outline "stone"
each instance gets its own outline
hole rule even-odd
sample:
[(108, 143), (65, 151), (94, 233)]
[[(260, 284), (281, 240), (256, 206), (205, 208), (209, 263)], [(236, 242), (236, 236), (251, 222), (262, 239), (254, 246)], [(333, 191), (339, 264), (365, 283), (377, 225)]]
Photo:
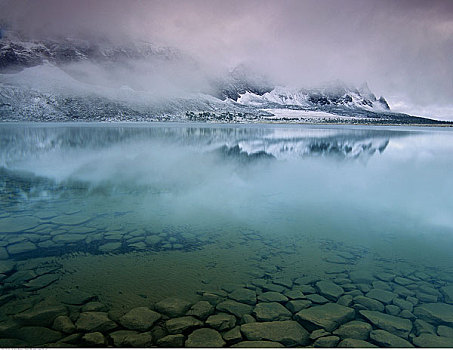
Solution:
[(190, 309), (191, 303), (183, 299), (172, 297), (160, 301), (155, 305), (155, 309), (159, 312), (164, 314), (170, 317), (177, 317), (182, 316)]
[(400, 317), (405, 318), (412, 320), (415, 320), (416, 318), (416, 316), (412, 313), (407, 310), (402, 310), (399, 315)]
[(364, 293), (368, 293), (372, 289), (370, 285), (366, 284), (357, 284), (357, 288)]
[(244, 314), (241, 319), (241, 324), (252, 323), (256, 322), (256, 320), (253, 316), (248, 314)]
[(177, 335), (168, 335), (158, 340), (157, 341), (157, 345), (160, 347), (176, 347), (180, 348), (184, 346), (185, 339), (184, 335), (180, 334), (175, 334)]
[(123, 342), (123, 346), (128, 347), (141, 348), (150, 347), (152, 344), (153, 338), (151, 334), (149, 333), (139, 333), (137, 334), (131, 334), (125, 337), (124, 341)]
[(423, 293), (430, 294), (436, 296), (440, 296), (440, 293), (434, 288), (431, 285), (427, 284), (421, 284), (423, 285), (419, 285), (419, 291)]
[(59, 298), (64, 304), (75, 305), (81, 305), (85, 304), (90, 301), (96, 299), (96, 296), (89, 293), (84, 292), (80, 291), (66, 291), (66, 292), (60, 295)]
[(46, 274), (33, 279), (23, 285), (29, 289), (27, 290), (33, 291), (41, 289), (46, 287), (50, 285), (59, 279), (59, 276), (55, 274)]
[(331, 333), (326, 331), (323, 329), (317, 329), (311, 333), (309, 338), (312, 340), (315, 340), (321, 337), (330, 336), (331, 334)]
[(441, 325), (437, 327), (437, 334), (440, 336), (446, 337), (453, 338), (453, 328), (452, 328), (445, 326)]
[(419, 300), (420, 301), (426, 303), (435, 303), (438, 301), (438, 297), (435, 295), (428, 294), (426, 293), (418, 292), (417, 291), (416, 296)]
[(119, 331), (115, 331), (109, 334), (109, 336), (112, 341), (114, 345), (114, 346), (119, 347), (124, 346), (124, 340), (125, 340), (127, 336), (132, 335), (139, 334), (135, 331), (127, 330), (117, 330)]
[(418, 299), (412, 296), (407, 296), (406, 299), (406, 300), (410, 302), (415, 306), (416, 304), (417, 306), (419, 302)]
[(365, 270), (355, 270), (357, 271), (352, 271), (349, 273), (349, 277), (352, 282), (356, 284), (369, 284), (373, 282), (374, 278), (373, 274), (369, 271)]
[(292, 313), (296, 313), (303, 309), (305, 309), (312, 305), (312, 302), (308, 300), (291, 300), (285, 304), (286, 308), (292, 312)]
[(393, 300), (393, 304), (399, 307), (404, 310), (408, 310), (410, 312), (414, 311), (413, 310), (413, 304), (410, 302), (406, 300), (399, 298), (394, 298)]
[(262, 302), (284, 302), (288, 301), (288, 298), (284, 295), (280, 293), (276, 292), (266, 292), (259, 295), (258, 296), (258, 300)]
[(316, 292), (316, 291), (312, 286), (308, 285), (300, 285), (299, 287), (302, 293), (307, 294), (315, 294)]
[(241, 340), (242, 340), (242, 335), (240, 331), (240, 326), (237, 326), (232, 329), (222, 334), (223, 339), (227, 342), (237, 342)]
[(313, 345), (315, 347), (326, 348), (330, 348), (334, 347), (339, 343), (340, 339), (338, 336), (327, 336), (325, 337), (321, 337), (316, 340)]
[(389, 284), (386, 283), (381, 281), (373, 281), (372, 284), (373, 288), (376, 289), (391, 291), (392, 290)]
[(397, 276), (397, 277), (394, 278), (394, 282), (400, 285), (405, 286), (412, 284), (415, 281), (406, 278)]
[(52, 241), (56, 243), (64, 243), (62, 244), (71, 243), (80, 242), (86, 239), (87, 235), (85, 234), (71, 234), (65, 233), (63, 234), (57, 235), (52, 238)]
[(7, 246), (7, 250), (10, 255), (14, 255), (19, 254), (26, 253), (37, 249), (37, 246), (33, 243), (28, 241), (24, 241), (19, 243), (13, 244)]
[(4, 247), (0, 247), (0, 260), (7, 260), (9, 257), (9, 255), (7, 251)]
[(272, 303), (258, 303), (252, 312), (258, 321), (281, 321), (286, 320), (291, 318), (292, 316), (291, 312), (282, 305), (273, 301)]
[(107, 313), (103, 312), (84, 312), (79, 315), (75, 325), (77, 329), (82, 331), (89, 332), (104, 332), (109, 331), (116, 328), (117, 326), (115, 322), (109, 319)]
[(407, 338), (412, 329), (412, 323), (410, 320), (390, 315), (375, 311), (363, 310), (358, 312), (376, 327), (386, 330), (398, 336), (403, 338)]
[(22, 325), (30, 325), (43, 326), (47, 327), (52, 325), (56, 317), (62, 315), (66, 315), (68, 310), (63, 306), (49, 306), (47, 307), (42, 307), (20, 313), (14, 316), (15, 320)]
[(366, 295), (366, 297), (374, 299), (379, 301), (385, 304), (390, 304), (395, 297), (398, 297), (395, 293), (388, 291), (380, 289), (371, 289)]
[(431, 348), (453, 348), (453, 340), (452, 338), (442, 337), (431, 334), (424, 333), (417, 337), (414, 337), (412, 341), (414, 345), (418, 347)]
[(20, 339), (26, 342), (28, 347), (33, 346), (43, 345), (48, 343), (52, 343), (62, 338), (62, 333), (58, 332), (45, 327), (37, 326), (25, 326), (27, 327), (18, 328), (15, 333), (12, 334), (15, 338)]
[(309, 341), (309, 333), (300, 325), (294, 321), (275, 321), (273, 322), (261, 322), (245, 324), (241, 326), (241, 332), (247, 340), (256, 341), (260, 341), (264, 340), (278, 342), (286, 346), (300, 346), (307, 345)]
[(327, 280), (328, 281), (320, 281), (316, 283), (316, 287), (319, 293), (326, 298), (332, 301), (336, 301), (343, 293), (344, 295), (344, 289), (336, 284), (332, 282)]
[(30, 216), (24, 216), (20, 217), (16, 217), (2, 218), (1, 219), (2, 228), (1, 229), (2, 233), (6, 233), (21, 232), (35, 227), (39, 225), (39, 220)]
[(251, 305), (255, 305), (256, 303), (256, 292), (252, 290), (244, 288), (239, 288), (234, 290), (229, 294), (229, 298), (239, 302)]
[(236, 318), (234, 315), (223, 313), (213, 315), (209, 316), (205, 323), (209, 326), (218, 330), (219, 331), (224, 331), (228, 330), (232, 328), (236, 325)]
[(318, 294), (310, 294), (306, 296), (307, 299), (313, 303), (318, 304), (325, 304), (329, 302), (329, 300), (322, 296)]
[(434, 326), (422, 320), (418, 319), (414, 321), (415, 334), (418, 336), (423, 333), (436, 334), (436, 330)]
[(0, 263), (0, 274), (7, 274), (12, 271), (16, 268), (16, 264), (14, 261), (10, 260), (1, 260)]
[(386, 305), (385, 307), (385, 311), (386, 313), (391, 315), (396, 316), (400, 313), (401, 310), (398, 306), (394, 305)]
[(351, 321), (342, 325), (332, 333), (339, 336), (343, 339), (348, 338), (363, 340), (367, 340), (372, 329), (372, 326), (368, 323), (360, 321)]
[(337, 303), (343, 306), (347, 306), (348, 307), (352, 305), (353, 301), (353, 296), (349, 295), (343, 295), (338, 299)]
[(86, 344), (92, 346), (104, 346), (106, 342), (106, 341), (103, 334), (99, 332), (91, 332), (93, 333), (89, 333), (85, 334), (82, 338), (82, 341)]
[(426, 303), (414, 308), (414, 315), (428, 322), (438, 324), (442, 324), (450, 326), (453, 326), (453, 305), (449, 304), (441, 303)]
[(288, 298), (293, 300), (296, 299), (304, 299), (305, 297), (305, 295), (299, 290), (295, 290), (295, 289), (293, 290), (286, 290), (283, 294)]
[(149, 330), (154, 324), (157, 321), (161, 318), (160, 314), (146, 307), (138, 307), (131, 310), (121, 317), (118, 321), (122, 326), (128, 329), (135, 330), (143, 332)]
[(210, 303), (211, 305), (215, 305), (223, 301), (224, 301), (224, 299), (223, 297), (213, 293), (207, 292), (203, 292), (202, 297), (202, 301), (206, 301)]
[(440, 290), (444, 297), (446, 303), (453, 304), (453, 285), (449, 285), (441, 288), (440, 289)]
[(57, 316), (53, 322), (53, 324), (52, 328), (55, 330), (65, 333), (72, 333), (77, 329), (72, 321), (68, 316), (62, 316), (64, 315), (60, 316)]
[(282, 348), (285, 347), (281, 344), (277, 342), (265, 341), (244, 341), (233, 345), (230, 347), (241, 348)]
[(395, 277), (395, 275), (390, 273), (382, 272), (377, 272), (379, 273), (375, 273), (375, 277), (382, 281), (387, 282), (388, 282), (392, 281)]
[(334, 303), (329, 303), (323, 305), (310, 307), (310, 308), (302, 310), (296, 314), (296, 319), (305, 327), (310, 330), (313, 330), (318, 328), (322, 328), (330, 332), (337, 328), (342, 324), (347, 322), (353, 319), (355, 315), (354, 309)]
[(101, 311), (108, 311), (108, 310), (105, 305), (99, 302), (93, 301), (94, 302), (89, 302), (82, 306), (81, 310), (82, 312)]
[(99, 246), (99, 248), (98, 249), (103, 252), (110, 252), (118, 249), (121, 248), (122, 244), (121, 242), (109, 242)]
[(241, 303), (231, 300), (227, 300), (217, 304), (216, 308), (218, 311), (225, 312), (232, 314), (239, 318), (246, 314), (250, 314), (252, 311), (253, 307), (247, 304)]
[(414, 347), (413, 345), (406, 340), (399, 337), (388, 332), (384, 330), (374, 330), (370, 332), (370, 339), (372, 340), (381, 347), (402, 348)]
[(170, 319), (166, 321), (165, 326), (167, 330), (170, 334), (175, 334), (182, 333), (187, 330), (194, 328), (199, 327), (203, 325), (203, 322), (191, 316), (182, 316), (184, 317), (174, 318)]
[(385, 309), (384, 305), (379, 301), (366, 297), (362, 296), (358, 296), (353, 298), (354, 303), (356, 303), (364, 306), (367, 310), (383, 312)]
[(394, 285), (393, 292), (399, 295), (400, 296), (405, 298), (411, 296), (415, 296), (415, 292), (412, 291), (402, 286), (398, 285)]
[(281, 277), (280, 278), (276, 278), (272, 280), (272, 283), (278, 285), (282, 286), (286, 288), (292, 288), (293, 284), (293, 279), (289, 278)]
[(338, 345), (338, 347), (343, 348), (376, 348), (379, 347), (375, 345), (363, 340), (353, 339), (349, 338), (341, 341)]
[(226, 344), (219, 332), (213, 329), (207, 328), (202, 328), (194, 331), (190, 334), (185, 342), (185, 347), (200, 347), (207, 348), (222, 347)]
[(207, 301), (200, 301), (196, 303), (195, 303), (187, 313), (186, 315), (193, 316), (194, 316), (202, 320), (204, 320), (210, 315), (214, 312), (214, 307)]

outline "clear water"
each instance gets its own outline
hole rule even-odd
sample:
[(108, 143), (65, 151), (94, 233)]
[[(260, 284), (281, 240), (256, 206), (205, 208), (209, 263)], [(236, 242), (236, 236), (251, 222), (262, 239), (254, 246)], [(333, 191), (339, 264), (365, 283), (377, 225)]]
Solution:
[[(103, 304), (112, 319), (137, 306), (149, 306), (171, 295), (195, 303), (208, 291), (222, 295), (244, 285), (260, 293), (266, 290), (260, 283), (273, 283), (287, 289), (300, 289), (299, 277), (311, 277), (302, 283), (316, 288), (316, 280), (331, 280), (343, 287), (346, 294), (365, 294), (383, 282), (400, 298), (416, 297), (419, 307), (426, 303), (452, 303), (444, 290), (453, 280), (453, 135), (451, 130), (432, 128), (256, 125), (236, 126), (160, 124), (69, 125), (3, 124), (0, 128), (0, 285), (0, 336), (39, 345), (43, 343), (18, 337), (7, 326), (15, 322), (13, 315), (45, 306), (67, 303), (68, 296), (91, 296)], [(70, 317), (76, 322), (81, 305), (69, 307)], [(419, 336), (414, 315), (410, 341)], [(429, 321), (435, 326), (453, 326), (453, 321)], [(353, 278), (356, 271), (371, 277), (363, 280)], [(384, 272), (393, 276), (384, 282), (379, 276)], [(394, 279), (399, 277), (410, 280), (400, 285)], [(352, 302), (358, 319), (361, 307)]]

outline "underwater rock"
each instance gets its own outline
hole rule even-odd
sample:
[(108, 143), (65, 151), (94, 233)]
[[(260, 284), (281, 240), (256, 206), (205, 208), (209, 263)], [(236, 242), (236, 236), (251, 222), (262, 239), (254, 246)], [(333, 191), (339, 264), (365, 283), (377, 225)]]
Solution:
[(157, 311), (166, 315), (170, 317), (174, 317), (183, 316), (187, 312), (191, 305), (191, 303), (185, 300), (179, 298), (171, 297), (160, 301), (156, 303), (155, 307)]
[(252, 311), (252, 306), (234, 301), (232, 300), (227, 300), (217, 304), (216, 308), (219, 312), (220, 311), (226, 312), (234, 315), (239, 318), (246, 314), (250, 314)]
[(219, 332), (213, 329), (207, 328), (202, 328), (194, 331), (190, 334), (185, 342), (185, 347), (201, 347), (205, 348), (214, 347), (222, 347), (226, 344)]
[(326, 331), (323, 329), (317, 329), (311, 333), (309, 338), (312, 340), (315, 340), (321, 337), (323, 337), (331, 335), (331, 333)]
[(185, 331), (192, 328), (199, 327), (203, 325), (203, 322), (191, 316), (182, 316), (184, 317), (173, 318), (166, 321), (165, 326), (168, 332), (171, 334), (183, 333)]
[(194, 316), (202, 320), (204, 320), (214, 312), (214, 307), (207, 301), (200, 301), (191, 306), (191, 309), (185, 314), (189, 316)]
[(292, 312), (292, 313), (296, 313), (302, 310), (303, 309), (305, 309), (312, 305), (312, 302), (308, 300), (291, 300), (285, 304), (286, 308)]
[(54, 321), (52, 327), (53, 329), (64, 333), (69, 333), (67, 334), (73, 333), (76, 329), (76, 328), (74, 324), (68, 316), (62, 316), (57, 316)]
[(83, 336), (82, 339), (83, 343), (84, 343), (88, 345), (97, 347), (102, 346), (104, 346), (106, 342), (105, 338), (103, 334), (99, 332), (91, 332), (93, 333), (88, 333)]
[(442, 303), (428, 303), (424, 304), (414, 308), (414, 315), (428, 322), (438, 324), (442, 324), (450, 326), (453, 326), (453, 305)]
[(230, 314), (222, 313), (221, 313), (209, 316), (205, 323), (209, 326), (218, 330), (219, 331), (224, 331), (228, 330), (232, 328), (236, 325), (236, 317)]
[(150, 347), (152, 344), (153, 339), (151, 334), (147, 333), (139, 333), (137, 334), (131, 334), (125, 337), (123, 341), (123, 346), (128, 347), (136, 347), (141, 348)]
[(372, 329), (372, 326), (368, 323), (360, 321), (351, 321), (342, 325), (332, 333), (339, 336), (343, 339), (348, 338), (363, 340), (367, 340)]
[(374, 278), (373, 274), (369, 271), (365, 270), (354, 270), (356, 271), (352, 271), (349, 273), (349, 277), (353, 283), (358, 284), (369, 284), (373, 282)]
[(46, 274), (33, 279), (28, 282), (24, 284), (29, 290), (33, 291), (41, 289), (46, 287), (53, 283), (59, 279), (59, 276), (55, 274)]
[(115, 331), (109, 334), (109, 338), (111, 339), (113, 343), (116, 347), (120, 347), (124, 345), (124, 340), (125, 340), (127, 336), (138, 334), (136, 331), (126, 330), (117, 330), (119, 331)]
[(407, 338), (412, 329), (412, 323), (410, 320), (394, 316), (389, 315), (375, 311), (363, 310), (358, 312), (376, 327), (383, 329), (403, 338)]
[(1, 261), (0, 262), (0, 274), (7, 274), (12, 271), (16, 268), (16, 264), (14, 261), (10, 260), (3, 260)]
[(131, 310), (121, 317), (118, 321), (122, 326), (128, 329), (142, 331), (147, 331), (153, 326), (155, 322), (161, 318), (160, 314), (154, 311), (153, 311), (146, 307), (138, 307)]
[(98, 249), (103, 252), (111, 252), (116, 250), (120, 248), (121, 248), (122, 244), (121, 242), (108, 242), (110, 243), (106, 243), (100, 246), (99, 247)]
[(453, 348), (453, 339), (451, 338), (444, 337), (438, 336), (431, 334), (424, 333), (417, 337), (414, 337), (412, 341), (417, 347), (432, 348)]
[(304, 326), (308, 329), (315, 330), (313, 329), (322, 328), (330, 332), (332, 331), (342, 324), (347, 322), (353, 319), (355, 315), (354, 309), (334, 303), (329, 303), (323, 305), (311, 307), (307, 309), (302, 310), (296, 314), (296, 319)]
[(374, 341), (376, 343), (381, 347), (402, 348), (414, 347), (413, 345), (406, 340), (399, 337), (384, 330), (373, 330), (370, 334), (370, 339)]
[(316, 304), (324, 304), (329, 303), (329, 300), (322, 296), (318, 294), (310, 294), (306, 296), (307, 299), (312, 302)]
[(331, 348), (336, 346), (340, 340), (341, 339), (337, 336), (327, 336), (325, 337), (321, 337), (316, 340), (313, 345), (314, 347), (327, 348)]
[(9, 255), (7, 251), (4, 247), (0, 247), (0, 260), (5, 260), (9, 258)]
[(238, 348), (282, 348), (285, 346), (277, 342), (267, 341), (243, 341), (238, 343), (231, 346), (231, 347)]
[(446, 303), (453, 304), (453, 285), (448, 285), (450, 286), (447, 286), (440, 288), (441, 292), (444, 296), (445, 300)]
[(394, 298), (392, 302), (393, 302), (393, 304), (399, 307), (404, 310), (411, 312), (413, 311), (413, 304), (406, 300), (399, 298)]
[(437, 327), (437, 334), (440, 336), (446, 337), (453, 338), (453, 328), (441, 325)]
[(280, 293), (276, 292), (266, 292), (259, 295), (258, 295), (257, 299), (262, 302), (284, 302), (288, 301), (288, 298), (284, 295)]
[(37, 246), (33, 243), (28, 241), (24, 241), (19, 243), (13, 244), (7, 246), (7, 250), (10, 255), (14, 255), (29, 252), (37, 249)]
[(365, 308), (371, 311), (376, 311), (383, 312), (385, 309), (384, 305), (379, 301), (363, 296), (358, 296), (353, 298), (353, 302), (357, 304), (363, 305)]
[(338, 299), (337, 303), (343, 306), (347, 306), (348, 307), (352, 305), (353, 301), (353, 296), (349, 295), (343, 295)]
[(321, 295), (332, 301), (336, 301), (344, 292), (343, 288), (334, 283), (330, 281), (319, 281), (315, 285)]
[(107, 307), (103, 304), (99, 302), (95, 301), (91, 301), (82, 306), (81, 311), (84, 312), (99, 311), (104, 312), (108, 311)]
[(287, 290), (282, 293), (288, 298), (293, 300), (296, 299), (302, 299), (306, 298), (302, 291), (295, 289), (291, 290)]
[(257, 341), (264, 340), (278, 342), (286, 346), (300, 346), (307, 345), (309, 341), (309, 333), (300, 325), (294, 321), (275, 321), (273, 322), (260, 322), (245, 324), (241, 326), (241, 332), (243, 333), (247, 340)]
[(396, 316), (401, 312), (401, 310), (398, 306), (394, 305), (386, 305), (385, 307), (385, 311), (386, 313), (391, 315)]
[(254, 309), (253, 313), (258, 321), (281, 321), (290, 319), (292, 316), (291, 312), (282, 305), (275, 302), (269, 303), (258, 303)]
[(222, 334), (223, 339), (228, 342), (236, 342), (242, 340), (242, 335), (240, 330), (240, 326), (237, 326), (230, 330), (229, 330)]
[(104, 332), (109, 331), (116, 328), (117, 326), (115, 322), (108, 318), (107, 313), (103, 312), (84, 312), (79, 315), (75, 325), (77, 329), (82, 331), (89, 332), (98, 332), (96, 331)]
[(176, 347), (180, 348), (184, 346), (185, 339), (184, 335), (180, 334), (175, 334), (177, 335), (168, 335), (162, 338), (157, 341), (157, 345), (160, 347)]
[(23, 325), (27, 325), (48, 326), (52, 325), (56, 317), (62, 315), (66, 315), (67, 311), (65, 307), (61, 306), (50, 306), (46, 307), (43, 307), (29, 311), (22, 312), (14, 316), (14, 319)]
[(395, 297), (397, 297), (398, 296), (394, 293), (389, 291), (378, 289), (371, 289), (365, 296), (379, 301), (382, 303), (386, 304), (390, 304)]
[(234, 290), (229, 294), (229, 298), (239, 302), (251, 305), (255, 305), (256, 303), (256, 292), (252, 290), (244, 288), (239, 288)]
[(23, 327), (16, 330), (14, 337), (22, 340), (26, 342), (30, 346), (36, 346), (54, 342), (62, 338), (62, 333), (58, 332), (45, 327), (37, 326), (26, 326), (28, 327)]
[(376, 348), (379, 347), (375, 345), (363, 340), (354, 339), (350, 338), (349, 338), (342, 340), (338, 345), (338, 347), (343, 348)]
[[(82, 291), (75, 290), (73, 291), (67, 291), (62, 294), (59, 296), (59, 300), (65, 304), (74, 305), (82, 305), (91, 301), (92, 300), (96, 299), (96, 296)], [(92, 310), (90, 311), (94, 311), (96, 310)]]
[(62, 244), (80, 242), (86, 239), (88, 235), (84, 234), (74, 234), (65, 233), (63, 234), (57, 235), (52, 238), (52, 241), (56, 243), (64, 243)]

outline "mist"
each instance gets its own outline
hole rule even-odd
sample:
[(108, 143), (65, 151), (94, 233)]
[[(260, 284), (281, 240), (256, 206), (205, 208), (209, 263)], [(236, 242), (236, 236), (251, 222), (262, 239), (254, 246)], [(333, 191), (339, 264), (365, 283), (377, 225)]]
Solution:
[[(163, 90), (177, 94), (176, 85), (184, 90), (204, 91), (210, 78), (220, 76), (240, 64), (251, 67), (277, 84), (301, 87), (311, 86), (337, 79), (357, 85), (367, 81), (372, 91), (387, 98), (395, 111), (438, 115), (447, 119), (451, 117), (453, 94), (453, 20), (453, 5), (451, 1), (361, 1), (355, 0), (329, 1), (230, 1), (226, 3), (221, 1), (90, 1), (49, 0), (39, 1), (14, 1), (2, 0), (0, 4), (1, 20), (5, 27), (19, 31), (23, 36), (36, 39), (43, 38), (72, 37), (97, 42), (107, 41), (118, 44), (145, 41), (159, 46), (176, 48), (196, 62), (198, 69), (194, 70), (192, 64), (183, 64), (177, 67), (150, 69), (148, 63), (135, 65), (132, 72), (113, 71), (110, 77), (92, 67), (83, 66), (86, 76), (95, 77), (100, 84), (129, 84), (138, 89), (152, 89), (161, 85)], [(73, 73), (81, 67), (69, 67)]]

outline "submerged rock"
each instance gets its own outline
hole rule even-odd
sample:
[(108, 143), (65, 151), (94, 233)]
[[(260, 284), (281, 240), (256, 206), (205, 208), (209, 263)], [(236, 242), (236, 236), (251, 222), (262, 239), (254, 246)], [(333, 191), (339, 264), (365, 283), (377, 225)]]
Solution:
[(424, 333), (417, 337), (413, 338), (413, 342), (417, 347), (432, 348), (453, 348), (453, 338), (450, 338), (438, 336), (431, 334)]
[(453, 305), (442, 303), (427, 303), (417, 307), (414, 310), (414, 315), (428, 322), (453, 326)]
[(258, 321), (280, 321), (290, 319), (292, 316), (291, 312), (282, 305), (273, 301), (272, 303), (258, 303), (254, 309), (253, 313)]
[(207, 301), (198, 301), (200, 302), (195, 303), (187, 313), (187, 315), (192, 316), (194, 316), (200, 319), (204, 320), (214, 312), (214, 307)]
[(157, 341), (157, 345), (160, 347), (183, 347), (184, 345), (185, 339), (184, 335), (180, 334), (175, 334), (177, 335), (169, 335), (162, 338)]
[(233, 345), (230, 347), (241, 348), (282, 348), (285, 346), (277, 342), (267, 341), (244, 341)]
[(111, 330), (117, 327), (116, 323), (110, 319), (108, 317), (107, 313), (103, 312), (82, 312), (79, 316), (76, 322), (76, 329), (87, 332), (103, 332)]
[(258, 296), (258, 300), (264, 302), (284, 302), (288, 301), (288, 298), (284, 295), (280, 293), (276, 292), (266, 292), (264, 293), (263, 293)]
[(406, 340), (399, 337), (384, 330), (373, 330), (370, 334), (370, 339), (372, 340), (380, 346), (383, 347), (399, 348), (403, 348), (414, 347), (413, 345)]
[(250, 314), (252, 311), (252, 306), (234, 301), (230, 300), (227, 300), (217, 304), (216, 309), (219, 311), (227, 312), (234, 315), (239, 318), (246, 314)]
[(74, 332), (76, 328), (74, 324), (68, 316), (57, 316), (54, 321), (53, 324), (52, 328), (55, 330), (65, 333), (72, 333)]
[(446, 303), (453, 304), (453, 285), (451, 285), (443, 287), (440, 289), (442, 294), (444, 295), (445, 301)]
[(260, 322), (245, 324), (241, 326), (241, 331), (248, 340), (267, 340), (281, 343), (286, 346), (300, 346), (307, 345), (309, 341), (309, 333), (300, 325), (294, 321), (275, 321), (273, 322)]
[(118, 320), (120, 324), (126, 328), (133, 330), (143, 331), (147, 331), (153, 326), (155, 322), (161, 318), (160, 314), (154, 311), (153, 311), (146, 307), (138, 307), (131, 310), (123, 316)]
[(48, 343), (52, 343), (62, 338), (63, 337), (61, 333), (50, 329), (45, 327), (37, 326), (26, 326), (28, 327), (23, 327), (16, 330), (14, 337), (22, 340), (26, 342), (28, 346), (34, 346), (43, 345)]
[(66, 315), (67, 311), (65, 307), (61, 306), (51, 306), (47, 307), (43, 307), (39, 308), (33, 310), (20, 313), (14, 316), (14, 319), (18, 321), (20, 324), (25, 325), (48, 326), (52, 325), (56, 317), (62, 315)]
[(332, 301), (336, 301), (344, 292), (343, 288), (334, 283), (330, 281), (320, 281), (316, 283), (316, 287), (321, 295)]
[(7, 274), (12, 271), (16, 268), (16, 264), (14, 261), (10, 260), (1, 260), (0, 263), (0, 274)]
[(33, 291), (41, 289), (46, 287), (53, 283), (59, 279), (59, 276), (55, 274), (46, 274), (33, 279), (28, 282), (24, 284), (29, 290)]
[(187, 312), (191, 305), (191, 303), (183, 299), (172, 297), (163, 300), (159, 302), (155, 305), (156, 310), (170, 317), (174, 317), (183, 316)]
[(394, 334), (403, 338), (407, 338), (413, 327), (412, 323), (410, 320), (374, 311), (363, 310), (359, 313), (368, 320), (375, 326), (382, 329), (386, 330)]
[(379, 347), (375, 345), (363, 340), (353, 339), (349, 338), (341, 341), (338, 345), (338, 347), (343, 348), (376, 348)]
[(380, 289), (371, 289), (366, 295), (366, 297), (374, 299), (379, 301), (385, 304), (390, 304), (395, 297), (397, 297), (398, 296), (394, 293), (386, 290)]
[(380, 302), (380, 301), (363, 296), (357, 296), (353, 298), (353, 301), (358, 304), (362, 305), (367, 309), (371, 311), (376, 311), (383, 312), (385, 309), (384, 305)]
[(169, 333), (172, 334), (182, 333), (187, 330), (192, 328), (199, 327), (203, 325), (203, 322), (191, 316), (184, 316), (182, 317), (170, 319), (166, 321), (165, 326)]
[(194, 331), (189, 335), (185, 343), (185, 347), (201, 347), (205, 348), (214, 347), (222, 347), (226, 344), (219, 332), (213, 329), (207, 328), (202, 328)]
[(37, 247), (34, 243), (27, 241), (26, 241), (18, 243), (7, 246), (7, 250), (10, 255), (13, 255), (20, 254), (32, 251), (37, 249)]
[(229, 295), (230, 298), (239, 302), (251, 305), (255, 305), (256, 303), (256, 292), (252, 290), (244, 288), (239, 288), (232, 291)]
[(228, 330), (232, 328), (236, 325), (236, 317), (230, 314), (222, 313), (218, 314), (209, 316), (206, 322), (207, 325), (220, 331), (223, 331)]
[(223, 339), (228, 342), (236, 342), (242, 340), (242, 335), (240, 330), (240, 326), (237, 326), (232, 329), (222, 334)]
[(103, 334), (99, 332), (91, 332), (93, 333), (89, 333), (85, 334), (82, 338), (82, 341), (86, 344), (92, 346), (101, 347), (99, 346), (104, 346), (106, 342), (105, 338)]
[(307, 327), (307, 329), (312, 330), (319, 328), (322, 328), (330, 332), (332, 331), (342, 324), (347, 322), (353, 319), (355, 315), (354, 309), (334, 303), (329, 303), (324, 305), (316, 306), (305, 309), (296, 314), (296, 318), (302, 325)]
[(312, 305), (312, 302), (308, 300), (291, 300), (285, 304), (286, 308), (292, 312), (292, 313), (296, 313), (302, 310), (303, 309), (305, 309)]
[(348, 338), (363, 340), (367, 340), (372, 329), (372, 326), (368, 323), (360, 321), (351, 321), (347, 323), (342, 325), (337, 329), (332, 333), (339, 336), (343, 339)]
[(127, 336), (132, 335), (139, 334), (135, 331), (127, 330), (117, 330), (119, 331), (115, 331), (109, 334), (109, 336), (113, 343), (115, 347), (120, 347), (124, 345), (124, 340), (125, 340)]
[(147, 333), (139, 333), (137, 334), (133, 334), (126, 336), (123, 342), (123, 345), (127, 347), (137, 347), (141, 348), (150, 347), (152, 344), (153, 339), (151, 334)]
[(336, 346), (340, 340), (341, 339), (337, 336), (327, 336), (325, 337), (321, 337), (316, 340), (313, 345), (314, 347), (327, 348), (331, 348)]

